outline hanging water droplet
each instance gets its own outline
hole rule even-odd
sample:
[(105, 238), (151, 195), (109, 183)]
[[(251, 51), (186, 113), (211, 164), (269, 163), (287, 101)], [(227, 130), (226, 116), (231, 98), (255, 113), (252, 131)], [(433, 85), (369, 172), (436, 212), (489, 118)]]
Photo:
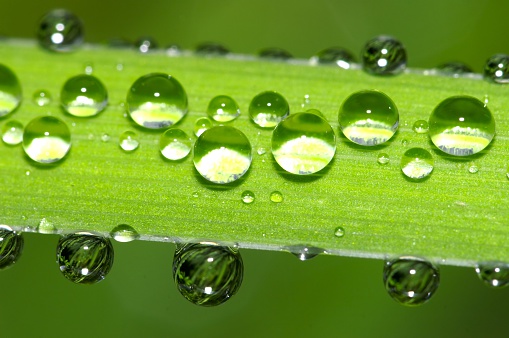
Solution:
[(229, 96), (224, 95), (220, 95), (213, 98), (210, 102), (207, 109), (207, 113), (209, 117), (218, 122), (227, 122), (231, 121), (235, 119), (240, 115), (240, 111), (239, 107), (237, 103), (234, 99)]
[(212, 182), (222, 184), (233, 182), (245, 174), (251, 165), (252, 153), (250, 142), (244, 134), (235, 128), (227, 126), (217, 126), (205, 131), (196, 141), (194, 147), (194, 154), (193, 161), (196, 169), (204, 178)]
[(110, 135), (106, 133), (103, 133), (101, 136), (101, 140), (104, 142), (108, 142), (110, 139)]
[(398, 128), (399, 120), (399, 112), (394, 102), (385, 94), (381, 92), (373, 90), (366, 90), (357, 92), (351, 95), (345, 100), (340, 108), (338, 117), (340, 126), (344, 135), (353, 142), (365, 146), (373, 146), (381, 144), (389, 140), (395, 133)]
[(334, 236), (340, 238), (344, 237), (345, 233), (345, 231), (343, 227), (340, 226), (336, 228), (335, 227)]
[(309, 113), (298, 113), (289, 116), (278, 124), (274, 130), (272, 136), (272, 152), (277, 163), (285, 170), (293, 174), (304, 175), (315, 173), (326, 167), (334, 157), (336, 146), (336, 140), (334, 132), (329, 123), (324, 119), (317, 115)]
[(484, 262), (478, 264), (475, 270), (478, 276), (487, 286), (495, 288), (501, 288), (505, 287), (509, 285), (509, 265), (508, 263), (489, 261), (491, 262)]
[(104, 238), (87, 232), (78, 232), (76, 233), (67, 235), (60, 238), (57, 247), (57, 263), (62, 274), (69, 280), (75, 283), (86, 284), (92, 284), (102, 281), (110, 271), (112, 267), (114, 259), (114, 254), (113, 247), (109, 239)]
[(46, 14), (40, 21), (37, 33), (37, 38), (41, 46), (46, 49), (55, 52), (66, 52), (73, 51), (83, 43), (83, 26), (81, 20), (72, 13), (64, 9), (55, 9)]
[(137, 40), (134, 42), (135, 47), (139, 52), (144, 53), (152, 52), (158, 48), (158, 43), (151, 37), (142, 37)]
[(132, 119), (139, 125), (147, 128), (156, 129), (166, 128), (178, 122), (181, 118), (187, 114), (188, 101), (186, 92), (182, 86), (175, 78), (170, 75), (159, 73), (152, 73), (141, 77), (133, 83), (127, 95), (127, 109)]
[(474, 163), (472, 163), (470, 164), (468, 169), (469, 173), (474, 174), (478, 173), (479, 169), (479, 167)]
[(394, 75), (403, 72), (406, 67), (407, 57), (405, 47), (397, 40), (388, 36), (378, 36), (367, 42), (361, 53), (363, 68), (366, 72), (375, 75)]
[(37, 227), (37, 231), (40, 233), (47, 234), (53, 234), (57, 232), (57, 229), (52, 222), (48, 221), (46, 218), (42, 218)]
[(467, 65), (461, 62), (449, 62), (440, 65), (436, 68), (440, 74), (456, 77), (463, 74), (473, 73), (473, 70)]
[(68, 126), (58, 118), (50, 116), (36, 117), (25, 127), (23, 135), (23, 148), (26, 154), (33, 160), (40, 163), (53, 163), (59, 161), (64, 158), (71, 148), (71, 135)]
[(161, 135), (159, 144), (161, 153), (166, 159), (173, 160), (180, 160), (184, 158), (190, 153), (192, 145), (192, 141), (190, 137), (183, 131), (181, 129), (171, 128)]
[(408, 178), (417, 180), (422, 179), (430, 175), (433, 170), (434, 166), (434, 160), (431, 154), (427, 150), (420, 148), (411, 148), (405, 152), (401, 160), (401, 169), (405, 176), (409, 177)]
[(101, 82), (95, 77), (91, 75), (77, 75), (67, 80), (62, 88), (60, 96), (63, 108), (71, 115), (79, 117), (88, 117), (96, 115), (106, 107), (108, 100), (107, 90)]
[(473, 97), (467, 96), (453, 96), (442, 101), (433, 111), (429, 119), (429, 134), (432, 141), (437, 148), (448, 154), (456, 156), (468, 156), (480, 152), (488, 146), (495, 134), (495, 121), (489, 109), (479, 100)]
[(4, 269), (9, 267), (13, 265), (20, 257), (22, 253), (24, 245), (24, 240), (22, 234), (13, 230), (9, 227), (5, 225), (0, 225), (0, 269)]
[(432, 263), (416, 257), (403, 256), (385, 263), (383, 275), (383, 279), (385, 287), (391, 297), (400, 304), (408, 306), (415, 306), (420, 305), (428, 301), (436, 291), (439, 285), (439, 270)]
[(22, 98), (22, 93), (21, 86), (16, 76), (11, 69), (0, 63), (0, 118), (14, 111), (18, 107), (21, 102)]
[(38, 90), (33, 93), (33, 94), (32, 98), (34, 103), (40, 107), (49, 105), (52, 101), (52, 97), (48, 90)]
[(273, 91), (266, 91), (259, 94), (253, 98), (249, 106), (249, 111), (250, 117), (259, 127), (270, 128), (275, 126), (285, 118), (287, 117), (290, 112), (288, 103), (282, 95)]
[(325, 250), (316, 247), (301, 245), (296, 245), (292, 246), (289, 246), (284, 249), (290, 252), (300, 260), (302, 261), (306, 261), (311, 259), (321, 254), (325, 253)]
[(242, 192), (241, 197), (243, 203), (246, 204), (251, 204), (255, 199), (255, 195), (252, 191), (248, 190), (246, 190)]
[(239, 251), (233, 248), (207, 244), (185, 244), (183, 245), (178, 245), (173, 261), (173, 277), (180, 293), (189, 301), (194, 304), (202, 306), (216, 306), (221, 304), (237, 293), (241, 285), (243, 277), (243, 263)]
[(194, 126), (194, 134), (199, 137), (203, 132), (211, 128), (212, 126), (212, 122), (209, 118), (205, 117), (201, 117), (196, 120)]
[(352, 66), (350, 65), (355, 62), (355, 58), (351, 52), (341, 47), (331, 47), (321, 51), (311, 58), (310, 61), (312, 65), (321, 64), (335, 64), (340, 67), (344, 69), (348, 69)]
[(275, 203), (279, 203), (283, 202), (284, 198), (282, 193), (278, 191), (272, 191), (270, 195), (270, 200)]
[(423, 134), (428, 132), (429, 129), (429, 125), (427, 121), (423, 120), (418, 120), (416, 121), (415, 121), (412, 127), (413, 131), (419, 134)]
[(122, 149), (127, 152), (131, 152), (137, 149), (139, 145), (139, 143), (138, 138), (136, 133), (132, 131), (124, 131), (120, 136), (119, 140), (119, 144)]
[(111, 230), (110, 235), (112, 238), (118, 242), (130, 242), (135, 240), (139, 238), (140, 236), (136, 230), (132, 227), (126, 224), (120, 224)]
[(204, 56), (222, 56), (227, 54), (230, 52), (229, 49), (224, 46), (220, 44), (208, 42), (206, 42), (197, 46), (196, 51), (197, 54)]
[(389, 163), (390, 162), (390, 158), (388, 154), (384, 153), (380, 153), (377, 157), (377, 161), (380, 165), (384, 165)]
[(2, 141), (9, 145), (16, 145), (22, 142), (23, 138), (23, 126), (20, 122), (13, 120), (9, 120), (11, 121), (6, 122), (3, 127), (2, 130)]
[(502, 84), (509, 83), (509, 55), (503, 54), (495, 54), (486, 61), (484, 68), (484, 76), (486, 80), (496, 83)]
[(284, 61), (293, 58), (292, 54), (285, 50), (280, 48), (264, 48), (266, 49), (262, 49), (259, 53), (259, 57), (268, 59), (277, 60), (282, 60)]

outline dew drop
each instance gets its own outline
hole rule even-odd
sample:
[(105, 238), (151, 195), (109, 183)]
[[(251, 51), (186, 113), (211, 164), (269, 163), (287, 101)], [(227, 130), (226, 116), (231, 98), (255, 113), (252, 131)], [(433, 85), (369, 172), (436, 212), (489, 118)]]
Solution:
[(278, 124), (274, 130), (272, 136), (272, 152), (277, 163), (285, 170), (293, 174), (304, 175), (315, 173), (321, 170), (327, 166), (333, 158), (336, 150), (336, 139), (333, 129), (327, 121), (318, 115), (310, 113), (298, 113), (289, 116)]
[(325, 252), (325, 250), (316, 247), (301, 245), (296, 245), (292, 246), (289, 246), (284, 249), (290, 252), (300, 260), (302, 261), (306, 261), (311, 259)]
[(120, 224), (111, 230), (110, 235), (112, 238), (118, 242), (130, 242), (135, 240), (139, 238), (140, 236), (136, 230), (132, 227), (126, 224)]
[(263, 147), (261, 147), (257, 149), (257, 154), (261, 156), (265, 154), (266, 153), (266, 149)]
[(344, 69), (349, 69), (355, 61), (353, 54), (349, 51), (341, 47), (331, 47), (321, 51), (315, 55), (309, 60), (312, 65), (321, 64), (335, 64), (340, 67)]
[(479, 100), (473, 97), (467, 96), (453, 96), (442, 101), (433, 111), (429, 119), (429, 133), (431, 140), (437, 148), (448, 154), (456, 156), (468, 156), (480, 152), (488, 146), (495, 134), (495, 121), (489, 109)]
[(9, 227), (5, 225), (0, 225), (0, 269), (4, 269), (9, 267), (13, 265), (20, 257), (22, 253), (24, 245), (24, 239), (21, 233), (15, 231)]
[(158, 43), (151, 37), (142, 37), (135, 41), (134, 45), (137, 50), (142, 53), (146, 53), (151, 52), (157, 49), (158, 47)]
[(93, 72), (93, 64), (90, 62), (88, 62), (84, 64), (84, 71), (86, 75), (91, 75)]
[(206, 179), (212, 182), (220, 184), (230, 183), (238, 179), (246, 173), (250, 166), (252, 158), (252, 152), (250, 142), (242, 132), (235, 128), (227, 126), (217, 126), (209, 129), (199, 136), (194, 146), (194, 155), (193, 159), (194, 165), (198, 172)]
[(110, 135), (106, 133), (103, 133), (101, 136), (101, 140), (104, 142), (108, 142), (110, 139)]
[(147, 128), (156, 129), (161, 129), (166, 128), (178, 122), (181, 118), (187, 114), (188, 101), (186, 92), (182, 86), (175, 78), (170, 75), (159, 73), (152, 73), (141, 77), (133, 83), (127, 95), (127, 105), (128, 111), (132, 119), (139, 125)]
[(241, 195), (241, 199), (244, 204), (251, 204), (255, 199), (255, 195), (252, 191), (248, 190), (244, 190)]
[(39, 106), (41, 107), (49, 105), (52, 101), (52, 97), (48, 90), (38, 90), (33, 93), (33, 94), (32, 98), (34, 103)]
[(388, 36), (379, 36), (368, 41), (361, 52), (363, 69), (368, 73), (374, 75), (394, 75), (403, 72), (406, 67), (407, 57), (405, 47), (397, 40)]
[(207, 109), (207, 113), (209, 117), (215, 121), (220, 122), (227, 122), (231, 121), (235, 119), (240, 115), (240, 111), (239, 107), (237, 103), (234, 99), (229, 96), (224, 95), (220, 95), (213, 98), (210, 102)]
[(194, 134), (199, 137), (201, 134), (212, 127), (212, 122), (209, 118), (205, 117), (201, 117), (196, 120), (194, 124)]
[(229, 49), (224, 46), (220, 44), (208, 42), (206, 42), (197, 46), (196, 51), (197, 54), (204, 56), (222, 56), (227, 54), (230, 52)]
[(69, 151), (71, 147), (71, 135), (68, 126), (61, 120), (55, 117), (50, 116), (36, 117), (25, 127), (23, 135), (23, 148), (26, 154), (33, 160), (40, 163), (52, 163), (57, 162), (63, 159)]
[(413, 131), (419, 134), (423, 134), (428, 132), (429, 129), (429, 125), (427, 121), (423, 120), (418, 120), (416, 121), (415, 121), (412, 127)]
[(180, 160), (184, 158), (190, 153), (192, 145), (192, 141), (190, 137), (181, 129), (171, 128), (161, 135), (159, 144), (161, 153), (166, 159), (175, 161)]
[(282, 193), (278, 191), (272, 191), (270, 195), (270, 200), (275, 203), (279, 203), (283, 202), (284, 198)]
[(169, 56), (177, 56), (181, 54), (182, 52), (182, 50), (180, 46), (176, 44), (170, 44), (165, 47), (166, 54)]
[(427, 150), (420, 148), (411, 148), (405, 152), (401, 160), (401, 169), (405, 176), (411, 179), (419, 180), (424, 178), (430, 175), (433, 170), (434, 166), (434, 160), (431, 154)]
[(192, 195), (194, 198), (198, 198), (199, 197), (199, 193), (195, 191), (195, 192), (192, 193)]
[(88, 117), (96, 115), (106, 107), (108, 100), (107, 90), (101, 82), (95, 77), (91, 75), (77, 75), (67, 80), (62, 88), (60, 96), (63, 108), (71, 115), (79, 117)]
[(336, 227), (334, 232), (334, 236), (340, 238), (344, 237), (345, 233), (345, 231), (343, 227), (339, 226), (340, 227)]
[(237, 293), (242, 283), (243, 275), (243, 262), (240, 253), (235, 248), (206, 244), (186, 244), (177, 246), (173, 262), (173, 277), (179, 291), (187, 300), (194, 304), (202, 306), (216, 306), (221, 304)]
[(102, 281), (110, 271), (112, 267), (114, 259), (114, 251), (110, 240), (87, 232), (77, 232), (77, 233), (66, 235), (60, 238), (57, 247), (57, 263), (62, 274), (69, 280), (75, 283), (86, 284), (92, 284)]
[(0, 118), (14, 111), (18, 107), (21, 102), (22, 98), (22, 93), (21, 86), (16, 76), (13, 71), (4, 65), (0, 64)]
[(383, 278), (384, 284), (387, 291), (394, 300), (403, 305), (410, 306), (418, 306), (428, 301), (436, 291), (439, 285), (439, 269), (429, 262), (415, 257), (403, 256), (390, 261), (386, 262), (384, 267)]
[(46, 14), (40, 21), (37, 33), (37, 38), (41, 46), (46, 49), (55, 52), (66, 52), (73, 51), (83, 43), (83, 26), (79, 18), (72, 13), (64, 9), (55, 9)]
[(26, 176), (30, 176), (31, 172), (30, 170), (26, 170), (25, 173)]
[(136, 133), (132, 131), (124, 131), (120, 136), (119, 140), (119, 144), (122, 149), (127, 152), (131, 152), (135, 150), (139, 147), (139, 143), (138, 138)]
[(48, 221), (46, 218), (42, 218), (37, 227), (37, 231), (40, 233), (47, 234), (53, 234), (57, 232), (57, 229), (52, 222)]
[(456, 77), (463, 74), (473, 73), (473, 70), (467, 65), (461, 62), (449, 62), (440, 65), (436, 68), (440, 74)]
[(381, 165), (385, 165), (389, 163), (390, 162), (390, 158), (388, 154), (384, 153), (379, 153), (377, 157), (377, 162)]
[(259, 94), (253, 98), (249, 106), (249, 114), (254, 123), (263, 128), (270, 128), (274, 127), (285, 118), (287, 117), (290, 112), (288, 103), (282, 95), (273, 91), (266, 91)]
[(6, 122), (3, 127), (2, 130), (2, 138), (3, 142), (9, 145), (16, 145), (21, 143), (23, 139), (23, 126), (20, 122), (13, 120), (9, 120), (11, 121)]
[(478, 173), (479, 169), (479, 167), (474, 163), (472, 163), (470, 164), (468, 169), (469, 173), (474, 174)]
[(501, 288), (505, 287), (509, 285), (509, 264), (501, 262), (484, 262), (478, 264), (475, 270), (478, 276), (487, 286), (495, 288)]
[(338, 117), (340, 126), (344, 135), (353, 142), (365, 146), (373, 146), (384, 143), (390, 139), (395, 133), (398, 128), (399, 120), (399, 115), (398, 110), (394, 102), (385, 94), (381, 92), (373, 90), (366, 90), (357, 92), (351, 95), (345, 100), (340, 108)]
[(266, 49), (262, 49), (259, 53), (259, 57), (269, 59), (276, 60), (280, 60), (284, 61), (293, 58), (292, 54), (285, 50), (280, 48), (264, 48)]
[(509, 55), (503, 54), (495, 54), (488, 59), (485, 64), (484, 69), (484, 76), (486, 80), (496, 83), (502, 84), (509, 83)]

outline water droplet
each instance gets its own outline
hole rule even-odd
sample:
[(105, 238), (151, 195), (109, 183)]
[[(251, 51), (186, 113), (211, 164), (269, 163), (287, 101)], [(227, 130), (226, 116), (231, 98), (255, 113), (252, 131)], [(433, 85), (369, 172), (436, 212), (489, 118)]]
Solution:
[(202, 306), (215, 306), (223, 303), (236, 294), (241, 285), (243, 277), (243, 263), (240, 253), (234, 248), (205, 244), (184, 244), (177, 247), (173, 262), (173, 277), (180, 293), (188, 300), (192, 303)]
[(159, 73), (152, 73), (141, 77), (132, 84), (127, 96), (127, 105), (131, 118), (139, 125), (147, 128), (156, 129), (166, 128), (178, 122), (183, 116), (187, 114), (188, 101), (186, 92), (180, 83), (175, 78), (170, 75)]
[(95, 77), (91, 75), (87, 75), (81, 74), (68, 79), (62, 88), (60, 96), (63, 108), (71, 115), (79, 117), (88, 117), (96, 115), (106, 107), (108, 101), (108, 97), (106, 89), (102, 83)]
[(212, 122), (209, 118), (205, 117), (201, 117), (196, 120), (194, 126), (194, 133), (196, 136), (200, 136), (203, 132), (211, 128), (212, 126)]
[(246, 190), (242, 192), (241, 197), (243, 203), (246, 204), (251, 204), (255, 199), (255, 195), (252, 191), (248, 190)]
[(194, 191), (192, 195), (194, 198), (198, 198), (199, 197), (199, 193), (195, 191), (195, 193)]
[(87, 232), (79, 232), (61, 237), (57, 246), (57, 263), (63, 275), (69, 280), (75, 283), (88, 284), (92, 284), (102, 281), (110, 271), (112, 267), (114, 259), (114, 254), (113, 247), (109, 239), (104, 238)]
[(293, 58), (293, 56), (287, 51), (283, 49), (279, 48), (264, 48), (266, 49), (262, 49), (259, 53), (259, 57), (268, 59), (277, 60), (287, 60)]
[(20, 122), (13, 120), (9, 120), (11, 121), (6, 122), (3, 127), (2, 130), (2, 140), (7, 144), (12, 145), (16, 145), (22, 142), (23, 138), (23, 126)]
[(101, 136), (101, 140), (104, 142), (108, 142), (110, 139), (110, 135), (105, 133), (104, 132)]
[(130, 242), (135, 240), (139, 238), (140, 236), (136, 230), (132, 227), (126, 224), (121, 224), (112, 229), (113, 230), (109, 233), (111, 237), (118, 242)]
[(59, 161), (64, 158), (71, 148), (71, 135), (68, 126), (58, 118), (50, 116), (36, 117), (25, 127), (23, 135), (23, 147), (26, 154), (33, 160), (40, 163), (53, 163)]
[(205, 131), (197, 140), (194, 146), (194, 154), (193, 161), (196, 169), (204, 178), (212, 182), (222, 184), (233, 182), (238, 179), (246, 173), (250, 166), (252, 158), (252, 152), (250, 143), (246, 136), (240, 131), (235, 128), (227, 126), (217, 126)]
[(429, 125), (427, 121), (423, 120), (418, 120), (416, 121), (415, 121), (412, 127), (413, 131), (419, 134), (423, 134), (428, 132), (429, 129)]
[(25, 173), (26, 176), (30, 176), (31, 172), (30, 170), (26, 170)]
[(84, 71), (86, 75), (91, 75), (93, 72), (93, 64), (90, 62), (86, 62), (84, 65)]
[(139, 143), (136, 132), (130, 131), (124, 131), (120, 136), (119, 140), (119, 144), (122, 149), (127, 152), (131, 152), (137, 149), (139, 145)]
[(63, 9), (55, 9), (46, 14), (40, 21), (37, 33), (37, 38), (41, 46), (46, 49), (55, 52), (66, 52), (73, 51), (83, 43), (83, 26), (81, 20), (72, 13)]
[(461, 62), (449, 62), (440, 65), (436, 68), (441, 74), (446, 75), (457, 77), (460, 75), (464, 74), (473, 73), (473, 70), (467, 65)]
[(489, 81), (501, 84), (509, 83), (509, 55), (503, 54), (495, 54), (486, 61), (484, 68), (484, 75), (485, 79), (489, 80)]
[(417, 180), (422, 179), (430, 175), (433, 170), (434, 166), (434, 160), (431, 154), (427, 150), (420, 148), (411, 148), (405, 152), (401, 160), (401, 169), (404, 174), (409, 178)]
[(37, 225), (37, 230), (39, 233), (48, 234), (53, 234), (57, 232), (57, 230), (53, 223), (49, 221), (45, 218), (42, 218), (38, 226)]
[(0, 225), (0, 269), (4, 269), (13, 265), (20, 257), (22, 253), (24, 244), (24, 240), (22, 234), (12, 230), (11, 228), (5, 225)]
[(270, 200), (275, 203), (279, 203), (283, 202), (284, 198), (282, 193), (278, 191), (272, 191), (270, 195)]
[(345, 100), (340, 108), (338, 117), (340, 126), (344, 135), (353, 142), (365, 146), (374, 146), (388, 141), (395, 133), (398, 128), (399, 120), (399, 112), (394, 102), (385, 94), (381, 92), (373, 90), (366, 90), (357, 92), (351, 95)]
[(192, 142), (191, 138), (183, 131), (181, 129), (171, 128), (161, 135), (159, 144), (161, 153), (166, 159), (173, 160), (180, 160), (184, 158), (189, 154), (191, 150)]
[(344, 237), (345, 233), (345, 231), (343, 227), (340, 226), (336, 228), (335, 227), (334, 236), (340, 238)]
[(439, 285), (439, 269), (429, 262), (419, 258), (404, 256), (385, 263), (383, 277), (385, 287), (391, 297), (400, 304), (408, 306), (415, 306), (420, 305), (428, 301), (436, 291)]
[(505, 287), (509, 285), (509, 264), (501, 262), (484, 262), (478, 264), (475, 270), (478, 276), (487, 286), (495, 288), (501, 288)]
[(21, 102), (22, 97), (22, 93), (21, 86), (15, 74), (9, 68), (4, 65), (0, 64), (0, 118), (10, 113), (16, 109)]
[(468, 156), (480, 152), (488, 146), (495, 134), (495, 122), (491, 113), (484, 103), (473, 97), (467, 96), (453, 96), (442, 101), (433, 111), (429, 119), (429, 134), (434, 145), (445, 153), (456, 156)]
[(124, 64), (122, 62), (118, 62), (115, 67), (118, 72), (119, 70), (119, 72), (124, 70)]
[(134, 42), (135, 47), (139, 52), (144, 53), (152, 52), (158, 48), (158, 43), (151, 37), (142, 37), (137, 40)]
[(257, 149), (257, 154), (261, 156), (265, 154), (266, 153), (266, 149), (263, 147), (261, 147)]
[(176, 44), (170, 44), (165, 47), (166, 54), (169, 56), (177, 56), (181, 54), (182, 50), (180, 46)]
[(38, 90), (33, 93), (33, 94), (32, 98), (34, 103), (40, 107), (49, 105), (50, 104), (52, 100), (52, 96), (51, 95), (48, 91), (44, 90)]
[(479, 168), (475, 163), (471, 163), (468, 169), (469, 173), (473, 174), (478, 173), (479, 169)]
[(325, 250), (316, 247), (301, 245), (296, 245), (292, 246), (289, 246), (284, 249), (290, 252), (300, 260), (302, 261), (306, 261), (311, 259), (325, 252)]
[(389, 155), (385, 153), (380, 153), (377, 157), (377, 161), (380, 165), (384, 165), (389, 163), (390, 161)]
[(362, 57), (363, 69), (368, 73), (375, 75), (393, 75), (401, 73), (406, 67), (407, 57), (405, 47), (397, 40), (388, 36), (378, 36), (367, 42), (361, 53)]
[(304, 175), (315, 173), (321, 170), (328, 165), (334, 156), (336, 147), (336, 141), (334, 131), (328, 122), (320, 116), (309, 113), (298, 113), (289, 116), (278, 124), (274, 130), (272, 136), (272, 152), (277, 163), (285, 170), (293, 174)]
[(315, 65), (318, 64), (335, 64), (344, 69), (348, 69), (352, 66), (350, 65), (355, 62), (355, 58), (351, 52), (341, 47), (331, 47), (321, 51), (314, 56), (310, 60), (311, 64)]
[(197, 46), (196, 51), (196, 53), (201, 55), (204, 56), (222, 56), (227, 54), (231, 51), (224, 46), (220, 44), (208, 42), (206, 42)]
[(269, 128), (274, 127), (285, 118), (287, 117), (290, 112), (288, 103), (282, 95), (273, 91), (266, 91), (259, 94), (253, 98), (250, 104), (249, 109), (250, 118), (260, 127)]
[(218, 122), (227, 122), (231, 121), (235, 119), (240, 115), (240, 111), (239, 107), (237, 103), (234, 99), (229, 96), (224, 95), (220, 95), (213, 98), (210, 102), (207, 109), (207, 113), (209, 117)]

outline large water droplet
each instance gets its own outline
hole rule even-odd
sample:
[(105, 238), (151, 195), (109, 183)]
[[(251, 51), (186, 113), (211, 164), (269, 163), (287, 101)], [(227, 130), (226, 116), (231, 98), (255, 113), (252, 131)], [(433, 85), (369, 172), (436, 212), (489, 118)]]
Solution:
[(13, 120), (9, 120), (11, 121), (6, 122), (3, 127), (2, 130), (2, 141), (9, 145), (16, 145), (22, 142), (23, 138), (23, 126), (20, 122)]
[(22, 97), (22, 93), (21, 86), (15, 74), (9, 68), (4, 65), (0, 64), (0, 117), (4, 116), (10, 113), (16, 109), (19, 105), (21, 101)]
[(180, 160), (184, 158), (189, 154), (191, 150), (192, 142), (191, 138), (183, 131), (181, 129), (171, 128), (161, 135), (159, 144), (161, 153), (166, 159), (173, 160)]
[(119, 142), (120, 148), (127, 152), (131, 152), (135, 150), (139, 147), (139, 143), (138, 138), (136, 133), (132, 131), (125, 131), (120, 135)]
[(509, 285), (509, 264), (501, 262), (484, 262), (478, 264), (475, 270), (480, 279), (488, 286), (495, 288), (501, 288), (505, 287)]
[(114, 261), (114, 254), (113, 247), (109, 239), (104, 238), (87, 232), (79, 232), (61, 237), (57, 246), (57, 263), (62, 274), (69, 280), (75, 283), (88, 284), (96, 283), (104, 279), (111, 269)]
[(378, 36), (367, 42), (361, 53), (362, 58), (363, 68), (366, 72), (375, 75), (394, 75), (402, 72), (406, 67), (407, 57), (405, 47), (397, 40), (388, 36)]
[(107, 91), (103, 84), (95, 77), (91, 75), (84, 75), (78, 75), (68, 79), (62, 88), (60, 96), (63, 108), (70, 114), (79, 117), (88, 117), (96, 115), (106, 107), (108, 100)]
[(194, 154), (193, 161), (196, 169), (204, 178), (212, 182), (222, 184), (233, 182), (238, 179), (246, 173), (250, 166), (252, 158), (252, 151), (250, 143), (246, 136), (240, 131), (235, 128), (227, 126), (217, 126), (205, 131), (197, 140), (194, 146)]
[(473, 97), (467, 96), (453, 96), (442, 101), (433, 111), (429, 119), (429, 134), (434, 145), (444, 152), (451, 155), (458, 156), (468, 156), (480, 152), (488, 146), (495, 134), (495, 121), (490, 111), (483, 102)]
[(302, 245), (296, 245), (292, 246), (289, 246), (284, 249), (290, 252), (300, 260), (302, 261), (306, 261), (311, 259), (321, 254), (325, 253), (325, 250), (320, 248), (310, 246)]
[(71, 146), (71, 135), (68, 126), (58, 118), (50, 116), (36, 117), (25, 127), (23, 135), (23, 148), (26, 154), (33, 160), (40, 163), (53, 163), (59, 161), (64, 158), (69, 151)]
[(366, 90), (354, 93), (345, 100), (340, 108), (338, 117), (340, 126), (344, 135), (353, 142), (365, 146), (373, 146), (381, 144), (389, 140), (395, 133), (398, 128), (399, 120), (399, 112), (394, 102), (385, 94), (381, 92), (373, 90)]
[(248, 190), (244, 190), (241, 195), (241, 199), (244, 204), (251, 204), (255, 199), (255, 195), (252, 191)]
[(249, 113), (252, 120), (261, 127), (268, 128), (274, 127), (286, 117), (290, 112), (288, 103), (282, 95), (273, 91), (267, 91), (259, 94), (252, 99), (249, 108)]
[(432, 263), (416, 257), (403, 256), (385, 263), (383, 275), (383, 279), (385, 287), (391, 297), (400, 304), (408, 306), (415, 306), (420, 305), (428, 301), (436, 291), (439, 285), (439, 270)]
[(484, 68), (484, 77), (489, 81), (502, 84), (509, 83), (509, 55), (503, 54), (495, 54), (486, 61)]
[(213, 98), (210, 102), (207, 109), (207, 113), (209, 117), (218, 122), (228, 122), (233, 120), (240, 115), (240, 111), (239, 107), (237, 103), (234, 99), (229, 96), (224, 95), (220, 95)]
[(233, 248), (207, 244), (186, 244), (177, 246), (173, 262), (173, 275), (179, 291), (185, 298), (196, 305), (205, 306), (214, 306), (222, 304), (235, 294), (236, 294), (241, 285), (243, 277), (243, 264), (241, 256), (237, 250)]
[(293, 58), (292, 54), (285, 50), (280, 48), (275, 48), (272, 47), (263, 49), (259, 52), (259, 56), (262, 58), (270, 59), (275, 60), (287, 60)]
[(424, 149), (420, 148), (411, 148), (405, 152), (401, 160), (401, 169), (405, 176), (409, 178), (417, 180), (422, 179), (430, 175), (433, 170), (434, 166), (434, 160), (430, 152)]
[(137, 40), (134, 42), (135, 47), (139, 52), (144, 53), (152, 52), (158, 48), (158, 43), (151, 37), (142, 37)]
[(334, 156), (336, 147), (336, 139), (333, 129), (327, 121), (318, 115), (310, 113), (298, 113), (289, 116), (278, 124), (274, 130), (272, 136), (272, 152), (277, 163), (285, 170), (293, 174), (304, 175), (315, 173), (321, 170), (328, 165)]
[(412, 127), (413, 131), (419, 134), (423, 134), (428, 132), (429, 129), (429, 125), (427, 121), (423, 120), (418, 120), (416, 121), (415, 121)]
[(111, 230), (110, 235), (112, 238), (118, 242), (130, 242), (135, 240), (139, 238), (140, 236), (136, 230), (132, 227), (126, 224), (120, 224)]
[(0, 269), (4, 269), (11, 266), (18, 260), (22, 253), (24, 244), (24, 240), (22, 234), (12, 230), (11, 228), (5, 225), (0, 225)]
[(272, 191), (270, 195), (270, 200), (275, 203), (279, 203), (283, 202), (284, 198), (282, 193), (278, 191)]
[(33, 94), (32, 98), (34, 103), (39, 106), (41, 107), (49, 105), (52, 101), (52, 97), (48, 90), (36, 90)]
[(200, 136), (203, 132), (209, 129), (213, 126), (212, 123), (212, 122), (209, 118), (205, 117), (201, 117), (196, 120), (194, 124), (194, 130), (193, 128), (194, 133), (196, 136)]
[(321, 51), (314, 56), (310, 60), (311, 64), (315, 65), (318, 64), (335, 64), (340, 67), (344, 69), (348, 69), (352, 66), (350, 65), (355, 62), (355, 58), (351, 52), (341, 47), (331, 47)]
[(39, 43), (45, 49), (56, 52), (66, 52), (74, 50), (83, 43), (83, 26), (81, 20), (72, 13), (64, 9), (55, 9), (46, 14), (40, 21), (37, 36)]
[(175, 78), (170, 75), (159, 73), (152, 73), (141, 77), (133, 83), (127, 95), (127, 105), (131, 118), (139, 125), (147, 128), (156, 129), (162, 129), (177, 123), (183, 116), (187, 114), (188, 101), (186, 92), (182, 86)]

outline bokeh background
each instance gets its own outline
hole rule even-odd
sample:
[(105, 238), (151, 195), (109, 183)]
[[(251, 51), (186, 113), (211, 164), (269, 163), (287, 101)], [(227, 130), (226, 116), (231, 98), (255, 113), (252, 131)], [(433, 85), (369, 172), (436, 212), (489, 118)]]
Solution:
[[(290, 254), (244, 250), (245, 276), (243, 285), (238, 294), (225, 304), (216, 308), (201, 308), (188, 302), (180, 296), (172, 280), (171, 269), (174, 246), (161, 243), (114, 243), (116, 255), (115, 266), (106, 280), (94, 286), (75, 285), (61, 277), (55, 262), (56, 236), (26, 234), (25, 250), (19, 263), (10, 269), (0, 272), (0, 337), (326, 337), (482, 337), (507, 336), (509, 289), (497, 290), (488, 289), (480, 282), (472, 269), (442, 266), (442, 283), (437, 293), (429, 303), (417, 308), (407, 308), (399, 305), (386, 294), (382, 282), (382, 261), (324, 256), (302, 263)], [(39, 17), (54, 7), (67, 8), (81, 17), (85, 24), (87, 41), (97, 43), (116, 37), (134, 40), (142, 36), (152, 36), (163, 46), (174, 42), (188, 50), (205, 41), (220, 42), (236, 53), (253, 54), (266, 47), (281, 47), (300, 58), (307, 58), (323, 48), (338, 45), (349, 49), (357, 55), (365, 41), (381, 33), (397, 36), (407, 47), (410, 67), (432, 67), (451, 60), (463, 61), (480, 73), (486, 59), (494, 53), (509, 52), (508, 38), (509, 22), (506, 18), (509, 3), (503, 0), (479, 1), (443, 0), (413, 1), (344, 1), (322, 0), (307, 1), (273, 0), (243, 1), (97, 1), (0, 1), (0, 35), (33, 38)]]

